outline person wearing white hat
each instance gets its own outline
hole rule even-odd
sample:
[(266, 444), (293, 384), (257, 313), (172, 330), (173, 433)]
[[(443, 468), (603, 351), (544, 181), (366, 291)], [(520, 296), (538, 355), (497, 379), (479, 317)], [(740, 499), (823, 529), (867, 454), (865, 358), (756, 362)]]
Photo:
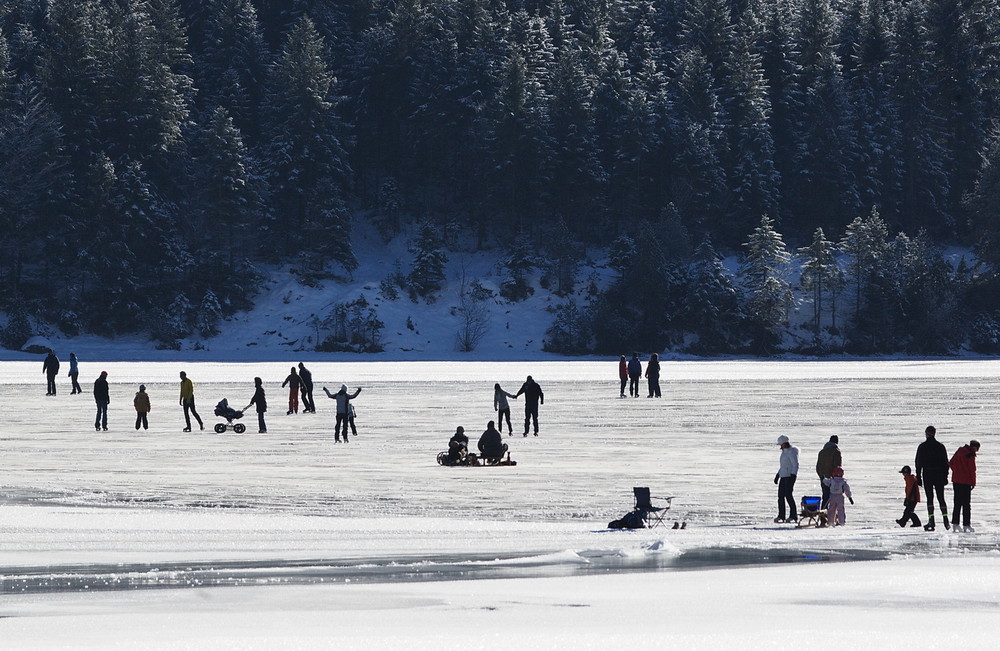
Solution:
[[(773, 521), (777, 523), (797, 521), (797, 509), (794, 501), (793, 490), (799, 467), (798, 460), (798, 449), (790, 445), (788, 436), (782, 435), (777, 438), (777, 444), (781, 450), (779, 461), (779, 469), (774, 478), (774, 483), (778, 485), (778, 516)], [(786, 516), (786, 503), (788, 507), (787, 519)]]

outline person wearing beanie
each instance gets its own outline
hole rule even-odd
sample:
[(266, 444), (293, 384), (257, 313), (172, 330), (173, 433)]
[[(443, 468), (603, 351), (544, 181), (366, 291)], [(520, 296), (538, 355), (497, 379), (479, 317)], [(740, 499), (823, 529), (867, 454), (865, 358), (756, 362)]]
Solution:
[(838, 467), (842, 466), (842, 456), (838, 446), (840, 438), (836, 435), (832, 435), (829, 440), (824, 446), (818, 455), (816, 466), (816, 470), (820, 481), (822, 500), (821, 509), (826, 509), (828, 505), (830, 493), (830, 487), (824, 480), (833, 476), (833, 470)]
[(259, 428), (258, 433), (267, 433), (267, 430), (264, 416), (267, 410), (267, 404), (265, 392), (262, 385), (262, 380), (259, 376), (254, 378), (255, 388), (255, 392), (250, 402), (242, 411), (246, 411), (255, 404), (258, 417)]
[(832, 524), (832, 526), (841, 526), (845, 524), (846, 520), (846, 514), (844, 502), (845, 495), (853, 506), (854, 503), (850, 487), (844, 477), (844, 472), (841, 466), (833, 469), (832, 476), (823, 480), (823, 483), (829, 487), (829, 499), (827, 515), (827, 522)]
[(898, 472), (903, 475), (905, 484), (904, 491), (904, 512), (901, 518), (895, 521), (901, 527), (905, 527), (908, 521), (911, 527), (920, 527), (921, 523), (919, 518), (915, 512), (916, 507), (920, 500), (920, 496), (919, 483), (913, 474), (910, 466), (906, 465)]
[(353, 422), (352, 409), (350, 401), (354, 399), (362, 392), (360, 387), (352, 394), (347, 393), (348, 389), (346, 385), (342, 385), (337, 393), (333, 395), (325, 386), (323, 389), (327, 396), (337, 401), (337, 408), (335, 426), (335, 442), (340, 442), (341, 429), (342, 429), (344, 443), (349, 442), (348, 429), (349, 424), (355, 436), (357, 432)]
[(935, 513), (934, 500), (936, 496), (941, 508), (943, 521), (946, 529), (950, 527), (944, 493), (944, 489), (948, 482), (948, 456), (945, 446), (936, 439), (936, 428), (932, 424), (925, 429), (925, 441), (918, 446), (915, 458), (915, 471), (917, 482), (922, 483), (927, 500), (928, 521), (923, 528), (927, 531), (935, 531), (934, 517)]
[(974, 531), (971, 526), (971, 494), (976, 482), (976, 457), (981, 445), (978, 440), (972, 439), (969, 444), (958, 448), (950, 460), (949, 465), (952, 472), (952, 480), (954, 495), (954, 508), (952, 516), (953, 531), (959, 531), (959, 516), (961, 512), (963, 530), (970, 533)]
[(109, 391), (109, 385), (107, 380), (108, 372), (102, 371), (99, 377), (95, 382), (93, 391), (97, 408), (97, 412), (95, 420), (95, 430), (99, 431), (102, 430), (107, 431), (107, 410), (110, 402)]
[[(798, 449), (790, 445), (788, 436), (782, 435), (777, 438), (777, 444), (780, 448), (779, 469), (774, 478), (774, 483), (778, 485), (778, 515), (773, 521), (777, 523), (797, 521), (797, 510), (793, 495), (793, 490), (799, 467), (798, 460)], [(789, 511), (786, 519), (786, 503)]]
[(148, 414), (151, 410), (150, 399), (145, 386), (140, 384), (139, 389), (134, 398), (134, 405), (137, 415), (134, 429), (139, 430), (141, 425), (144, 430), (148, 430)]

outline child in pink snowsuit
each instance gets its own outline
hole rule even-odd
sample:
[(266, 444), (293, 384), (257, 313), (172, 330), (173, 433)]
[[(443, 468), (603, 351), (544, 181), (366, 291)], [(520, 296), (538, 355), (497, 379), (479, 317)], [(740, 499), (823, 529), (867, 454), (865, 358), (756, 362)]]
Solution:
[(827, 514), (828, 522), (835, 526), (845, 524), (846, 518), (844, 499), (845, 494), (852, 505), (854, 504), (850, 487), (843, 476), (845, 471), (840, 467), (833, 469), (833, 476), (829, 478), (823, 478), (823, 483), (830, 487), (830, 497), (827, 509)]

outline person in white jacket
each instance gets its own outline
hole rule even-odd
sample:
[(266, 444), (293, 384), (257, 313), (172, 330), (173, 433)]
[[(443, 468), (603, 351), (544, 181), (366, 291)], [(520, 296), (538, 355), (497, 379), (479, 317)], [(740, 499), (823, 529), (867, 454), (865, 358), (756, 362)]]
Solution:
[[(799, 467), (798, 458), (798, 449), (790, 445), (788, 436), (782, 435), (776, 440), (781, 450), (779, 461), (779, 469), (774, 478), (774, 483), (778, 485), (778, 516), (773, 520), (777, 523), (797, 521), (797, 510), (793, 495), (793, 490)], [(786, 519), (786, 503), (788, 507), (788, 516)]]

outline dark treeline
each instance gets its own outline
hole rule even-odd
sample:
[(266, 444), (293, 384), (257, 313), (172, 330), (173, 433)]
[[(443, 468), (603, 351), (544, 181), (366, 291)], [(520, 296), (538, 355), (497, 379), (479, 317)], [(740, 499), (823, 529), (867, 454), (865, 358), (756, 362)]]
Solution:
[[(85, 330), (106, 335), (144, 330), (165, 342), (196, 331), (208, 337), (223, 314), (248, 305), (262, 279), (254, 264), (293, 261), (305, 280), (356, 269), (350, 229), (352, 214), (371, 219), (387, 238), (399, 233), (404, 220), (461, 227), (480, 246), (499, 246), (515, 257), (526, 245), (553, 263), (556, 288), (569, 291), (575, 253), (589, 245), (628, 247), (619, 282), (649, 290), (618, 298), (613, 288), (574, 319), (588, 322), (575, 351), (631, 345), (679, 346), (682, 332), (696, 332), (706, 352), (772, 346), (744, 317), (764, 307), (728, 303), (726, 290), (713, 298), (697, 284), (656, 282), (677, 270), (713, 275), (715, 251), (746, 251), (747, 240), (767, 223), (798, 249), (816, 245), (817, 232), (851, 244), (850, 226), (875, 220), (887, 230), (887, 248), (930, 251), (944, 242), (976, 247), (984, 268), (951, 273), (946, 284), (953, 323), (995, 322), (991, 268), (1000, 258), (1000, 146), (993, 118), (1000, 115), (1000, 4), (993, 0), (0, 0), (0, 229), (0, 308), (23, 320), (25, 313), (72, 333)], [(915, 344), (890, 333), (870, 287), (855, 283), (850, 323), (825, 322), (818, 306), (813, 338), (853, 328), (845, 347), (868, 351), (948, 348), (969, 334), (950, 331), (951, 344)], [(687, 315), (683, 326), (613, 329), (611, 316), (633, 323), (664, 311)], [(896, 330), (914, 318), (908, 303), (896, 300)], [(731, 316), (741, 336), (715, 333)], [(679, 307), (694, 294), (702, 297), (698, 309)], [(827, 288), (809, 288), (821, 305)]]

